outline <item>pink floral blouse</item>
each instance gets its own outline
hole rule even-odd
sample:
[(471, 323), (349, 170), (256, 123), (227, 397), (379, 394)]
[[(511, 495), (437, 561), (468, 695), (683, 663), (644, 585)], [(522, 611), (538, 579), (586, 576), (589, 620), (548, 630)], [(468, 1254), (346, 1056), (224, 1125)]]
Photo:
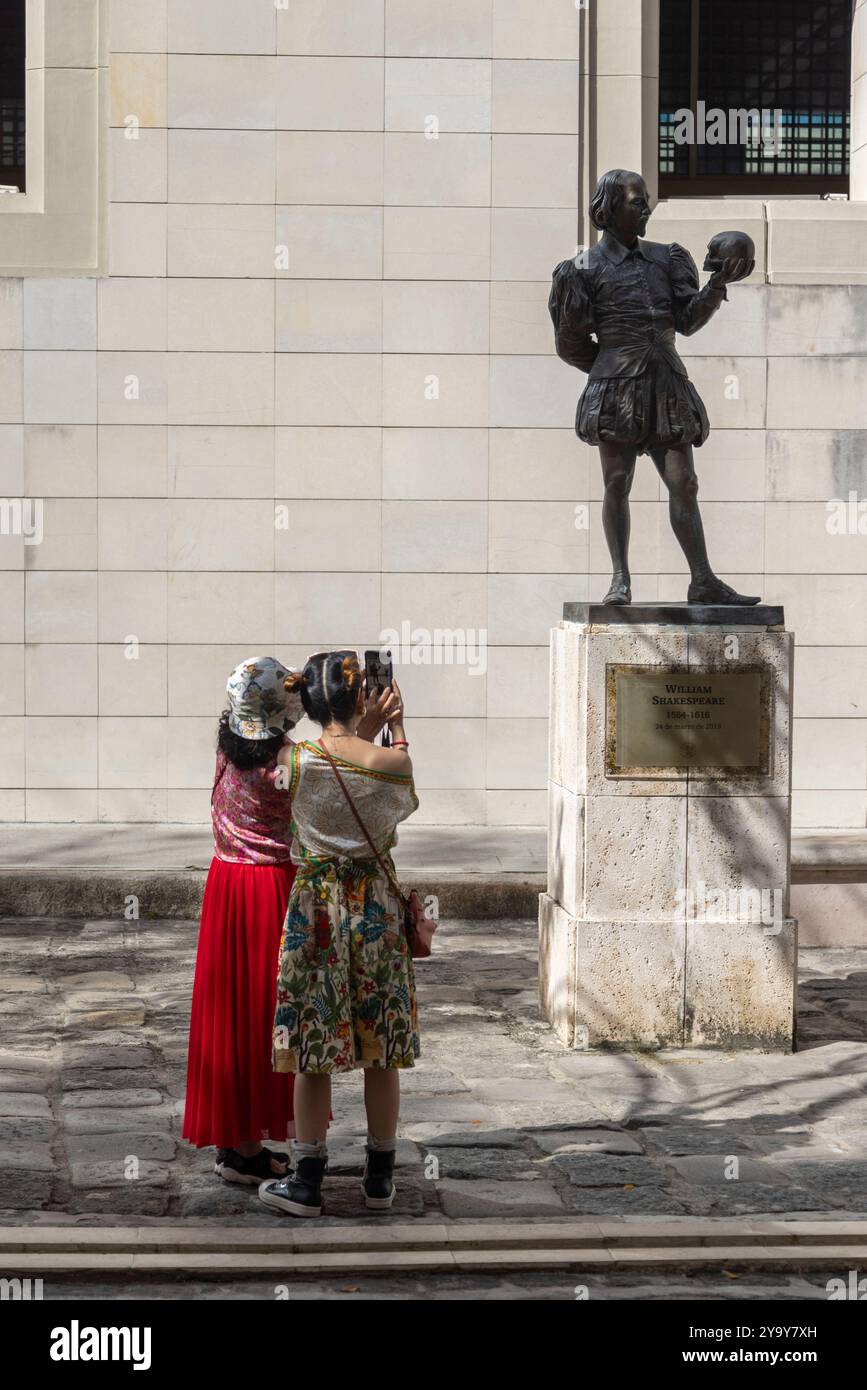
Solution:
[(216, 857), (227, 862), (250, 864), (278, 864), (290, 862), (291, 824), (288, 785), (279, 785), (287, 776), (275, 760), (262, 766), (243, 770), (239, 769), (220, 752), (217, 756), (215, 780), (212, 796), (212, 818)]

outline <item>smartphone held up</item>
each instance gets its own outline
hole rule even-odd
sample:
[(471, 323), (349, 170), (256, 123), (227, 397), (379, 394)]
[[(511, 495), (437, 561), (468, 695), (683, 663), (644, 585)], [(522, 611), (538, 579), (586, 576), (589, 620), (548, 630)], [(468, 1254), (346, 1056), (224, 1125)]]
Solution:
[[(380, 696), (391, 687), (394, 675), (391, 649), (369, 649), (364, 651), (365, 693), (367, 698)], [(389, 726), (386, 724), (382, 731), (381, 738), (382, 746), (390, 746), (391, 738)]]

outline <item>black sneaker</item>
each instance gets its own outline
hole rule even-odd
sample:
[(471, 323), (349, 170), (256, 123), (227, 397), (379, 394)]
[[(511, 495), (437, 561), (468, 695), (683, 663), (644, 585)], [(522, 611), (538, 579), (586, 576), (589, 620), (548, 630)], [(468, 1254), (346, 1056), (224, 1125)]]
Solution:
[(288, 1170), (291, 1166), (290, 1156), (287, 1152), (273, 1151), (263, 1146), (262, 1153), (266, 1155), (271, 1162), (277, 1162)]
[(367, 1157), (362, 1184), (366, 1208), (373, 1210), (386, 1210), (392, 1206), (396, 1193), (392, 1178), (396, 1155), (395, 1150), (385, 1151), (366, 1148)]
[(327, 1167), (327, 1156), (298, 1158), (293, 1176), (260, 1184), (258, 1197), (268, 1206), (294, 1216), (303, 1217), (316, 1217), (322, 1215), (325, 1210), (321, 1195), (321, 1186)]
[(276, 1176), (272, 1166), (273, 1161), (279, 1162), (288, 1168), (288, 1155), (274, 1152), (264, 1148), (256, 1156), (245, 1157), (235, 1150), (218, 1150), (215, 1166), (215, 1173), (227, 1182), (245, 1185), (257, 1185), (264, 1180), (275, 1180)]

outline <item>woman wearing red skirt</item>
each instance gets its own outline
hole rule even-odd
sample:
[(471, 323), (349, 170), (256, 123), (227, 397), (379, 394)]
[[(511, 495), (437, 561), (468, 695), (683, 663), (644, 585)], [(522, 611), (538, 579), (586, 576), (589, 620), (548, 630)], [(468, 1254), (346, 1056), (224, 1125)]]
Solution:
[(263, 1138), (283, 1142), (293, 1135), (293, 1077), (272, 1072), (271, 1053), (278, 948), (287, 902), (295, 871), (290, 861), (291, 830), (288, 779), (279, 758), (289, 731), (301, 716), (301, 700), (284, 689), (287, 669), (270, 656), (246, 660), (232, 672), (227, 685), (229, 707), (220, 718), (212, 811), (215, 851), (205, 888), (193, 991), (183, 1136), (197, 1147), (217, 1147), (216, 1173), (227, 1181), (252, 1185), (287, 1171), (288, 1154), (263, 1148)]
[[(292, 838), (288, 762), (292, 742), (287, 733), (302, 716), (301, 697), (284, 689), (289, 671), (272, 657), (242, 661), (227, 682), (228, 708), (220, 718), (212, 811), (215, 851), (205, 888), (193, 991), (183, 1136), (197, 1147), (217, 1147), (215, 1172), (226, 1181), (252, 1185), (287, 1174), (288, 1154), (263, 1148), (262, 1139), (293, 1139), (293, 1075), (272, 1071), (272, 1035), (280, 938), (295, 870), (289, 858)], [(395, 701), (390, 691), (368, 702), (358, 733), (371, 741), (385, 724)]]

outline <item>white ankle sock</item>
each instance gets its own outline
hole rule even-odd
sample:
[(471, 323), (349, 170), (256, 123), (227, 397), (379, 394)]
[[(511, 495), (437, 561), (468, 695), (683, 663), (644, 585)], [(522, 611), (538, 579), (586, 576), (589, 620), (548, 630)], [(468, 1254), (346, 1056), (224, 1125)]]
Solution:
[(291, 1143), (292, 1152), (296, 1160), (305, 1157), (327, 1157), (327, 1141), (322, 1141), (306, 1142), (293, 1139)]
[(396, 1138), (380, 1140), (368, 1133), (367, 1138), (367, 1146), (371, 1151), (386, 1152), (394, 1152), (397, 1146), (397, 1142)]

